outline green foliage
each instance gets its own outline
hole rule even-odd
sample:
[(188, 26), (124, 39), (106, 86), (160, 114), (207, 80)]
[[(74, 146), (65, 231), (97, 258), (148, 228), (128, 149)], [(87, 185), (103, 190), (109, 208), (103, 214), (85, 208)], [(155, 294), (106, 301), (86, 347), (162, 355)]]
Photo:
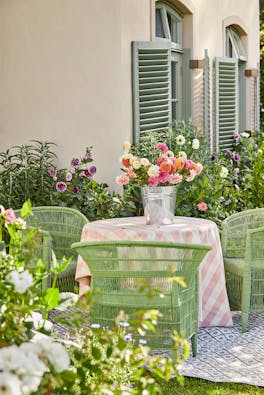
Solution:
[(11, 207), (16, 210), (21, 207), (24, 201), (30, 198), (32, 205), (45, 205), (52, 204), (51, 197), (52, 180), (49, 178), (48, 170), (56, 158), (56, 154), (52, 150), (55, 144), (50, 142), (44, 141), (32, 140), (32, 144), (17, 146), (12, 147), (5, 152), (0, 152), (0, 202), (6, 207)]

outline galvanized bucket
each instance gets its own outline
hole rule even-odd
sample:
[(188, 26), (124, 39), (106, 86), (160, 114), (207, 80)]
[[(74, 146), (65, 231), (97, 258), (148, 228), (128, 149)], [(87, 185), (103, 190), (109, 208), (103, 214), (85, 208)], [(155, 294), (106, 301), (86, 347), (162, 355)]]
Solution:
[(176, 186), (165, 186), (151, 187), (145, 186), (141, 188), (141, 193), (142, 201), (144, 209), (144, 215), (146, 219), (146, 224), (152, 224), (165, 225), (172, 224), (174, 220), (175, 209), (176, 203)]

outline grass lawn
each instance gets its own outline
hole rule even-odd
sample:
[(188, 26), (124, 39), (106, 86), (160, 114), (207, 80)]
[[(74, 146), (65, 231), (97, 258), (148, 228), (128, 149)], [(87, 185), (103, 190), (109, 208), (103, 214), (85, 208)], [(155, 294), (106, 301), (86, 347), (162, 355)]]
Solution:
[(244, 384), (230, 383), (215, 383), (201, 379), (189, 378), (186, 377), (184, 381), (184, 386), (182, 386), (175, 380), (171, 380), (163, 386), (163, 394), (166, 395), (229, 395), (264, 395), (264, 388)]

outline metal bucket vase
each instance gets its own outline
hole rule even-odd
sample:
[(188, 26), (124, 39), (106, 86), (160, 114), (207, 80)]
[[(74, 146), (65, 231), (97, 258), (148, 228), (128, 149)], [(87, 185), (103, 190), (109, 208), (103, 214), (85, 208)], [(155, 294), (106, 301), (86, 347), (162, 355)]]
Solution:
[(146, 224), (152, 224), (165, 225), (172, 224), (174, 220), (174, 216), (176, 203), (176, 186), (167, 186), (151, 187), (145, 186), (140, 188), (141, 192), (142, 201), (144, 209), (144, 215), (146, 219)]

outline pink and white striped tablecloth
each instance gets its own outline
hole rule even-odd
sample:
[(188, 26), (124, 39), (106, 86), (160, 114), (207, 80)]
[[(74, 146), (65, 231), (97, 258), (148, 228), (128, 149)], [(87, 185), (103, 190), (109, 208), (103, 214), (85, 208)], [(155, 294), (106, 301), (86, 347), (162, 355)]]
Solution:
[[(95, 221), (85, 225), (82, 232), (81, 241), (110, 240), (152, 240), (181, 242), (185, 243), (208, 244), (212, 246), (212, 250), (207, 253), (200, 266), (199, 303), (200, 301), (200, 327), (217, 326), (232, 326), (233, 324), (226, 290), (224, 268), (222, 253), (218, 229), (214, 222), (199, 218), (181, 217), (175, 217), (172, 225), (145, 225), (145, 217), (127, 217), (125, 218), (119, 218)], [(91, 275), (89, 268), (83, 259), (79, 255), (77, 263), (76, 279), (79, 283), (79, 296), (84, 295), (90, 283)]]

